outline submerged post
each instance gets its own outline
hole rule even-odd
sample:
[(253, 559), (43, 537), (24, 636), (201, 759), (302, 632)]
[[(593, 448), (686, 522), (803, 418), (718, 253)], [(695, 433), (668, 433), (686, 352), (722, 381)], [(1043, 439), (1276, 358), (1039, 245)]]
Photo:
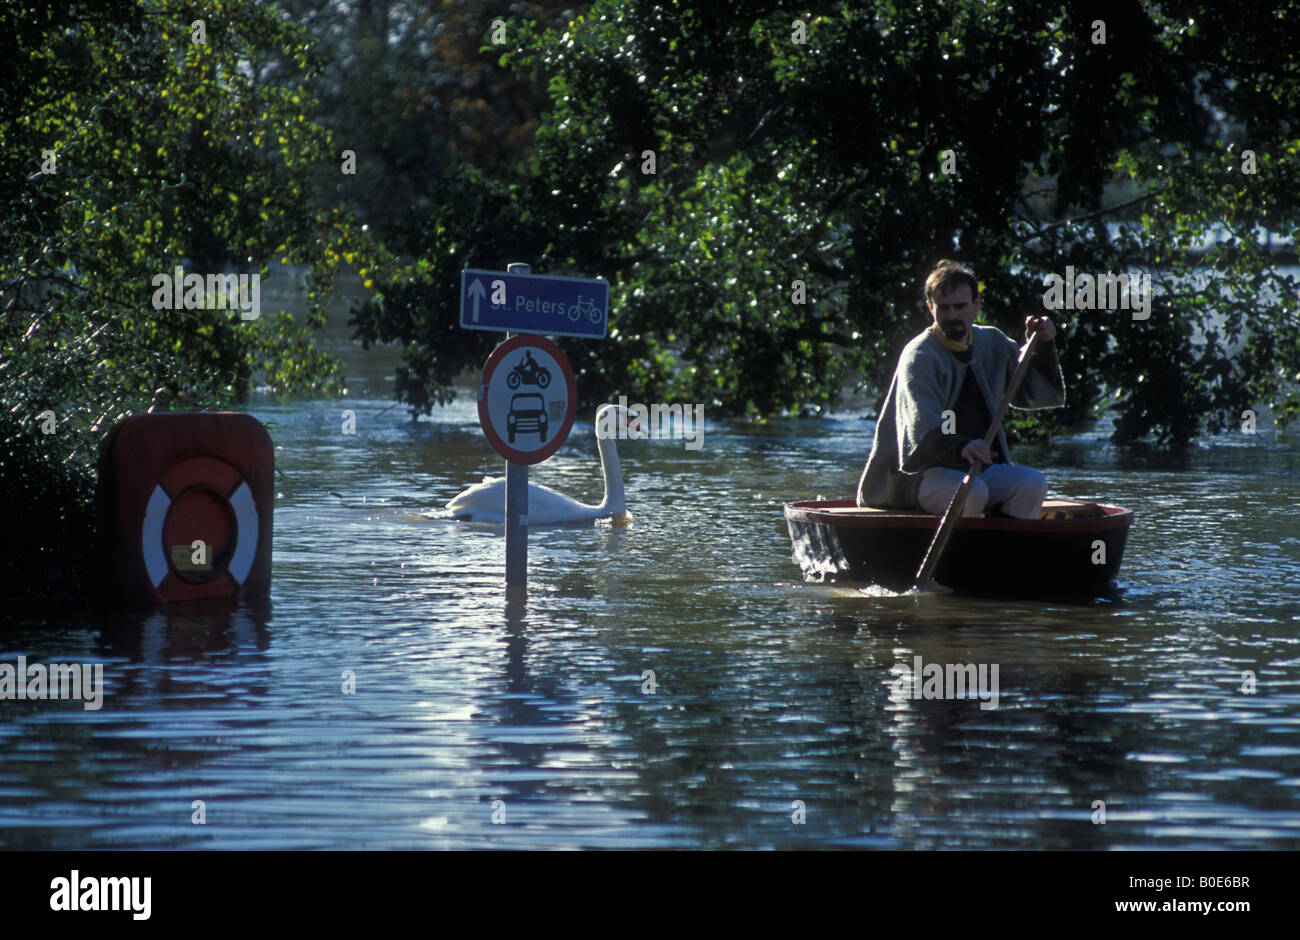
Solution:
[[(505, 525), (505, 578), (507, 585), (525, 585), (527, 573), (528, 466), (506, 460)], [(532, 271), (529, 263), (512, 263), (507, 266), (507, 273), (527, 274)], [(507, 340), (515, 334), (507, 332)]]

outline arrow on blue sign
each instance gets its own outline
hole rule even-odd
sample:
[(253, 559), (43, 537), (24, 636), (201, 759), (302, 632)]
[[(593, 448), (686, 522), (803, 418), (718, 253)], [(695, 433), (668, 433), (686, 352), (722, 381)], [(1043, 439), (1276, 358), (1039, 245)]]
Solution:
[(609, 284), (605, 280), (503, 272), (464, 268), (462, 272), (460, 300), (461, 324), (465, 328), (524, 333), (601, 338), (605, 336), (608, 322)]
[(486, 296), (487, 291), (480, 280), (475, 279), (468, 290), (468, 295), (471, 300), (472, 306), (472, 320), (476, 325), (479, 321), (479, 306), (480, 300)]

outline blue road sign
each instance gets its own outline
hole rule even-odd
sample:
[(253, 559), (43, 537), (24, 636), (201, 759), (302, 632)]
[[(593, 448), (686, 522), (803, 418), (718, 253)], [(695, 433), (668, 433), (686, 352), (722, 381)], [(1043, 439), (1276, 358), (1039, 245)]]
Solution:
[(524, 333), (602, 338), (606, 335), (609, 303), (609, 283), (602, 279), (589, 279), (471, 269), (462, 272), (460, 302), (461, 324), (464, 328)]

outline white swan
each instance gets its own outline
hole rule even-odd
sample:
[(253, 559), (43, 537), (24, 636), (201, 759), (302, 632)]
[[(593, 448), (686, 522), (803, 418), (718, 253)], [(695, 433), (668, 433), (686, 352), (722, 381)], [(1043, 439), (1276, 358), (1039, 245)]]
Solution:
[[(608, 433), (602, 435), (599, 431), (615, 426), (608, 412), (617, 411), (618, 426), (626, 426), (630, 416), (629, 410), (607, 403), (597, 410), (595, 425), (598, 449), (605, 486), (604, 499), (597, 505), (585, 504), (548, 487), (530, 482), (528, 486), (527, 522), (529, 526), (587, 522), (608, 517), (621, 522), (629, 518), (625, 502), (624, 484), (615, 441)], [(490, 478), (461, 492), (446, 504), (445, 510), (438, 515), (462, 521), (504, 523), (505, 477)]]

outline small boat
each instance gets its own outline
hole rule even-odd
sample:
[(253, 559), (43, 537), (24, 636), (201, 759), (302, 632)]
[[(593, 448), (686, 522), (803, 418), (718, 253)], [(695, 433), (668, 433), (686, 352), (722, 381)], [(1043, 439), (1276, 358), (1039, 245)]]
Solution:
[[(1045, 500), (1039, 519), (974, 517), (960, 519), (933, 579), (943, 586), (965, 593), (1004, 596), (1095, 596), (1103, 594), (1117, 575), (1134, 513), (1121, 507), (1066, 499)], [(941, 519), (923, 511), (886, 510), (857, 506), (852, 499), (786, 503), (784, 511), (797, 562), (810, 581), (860, 581), (901, 592), (910, 588)]]

